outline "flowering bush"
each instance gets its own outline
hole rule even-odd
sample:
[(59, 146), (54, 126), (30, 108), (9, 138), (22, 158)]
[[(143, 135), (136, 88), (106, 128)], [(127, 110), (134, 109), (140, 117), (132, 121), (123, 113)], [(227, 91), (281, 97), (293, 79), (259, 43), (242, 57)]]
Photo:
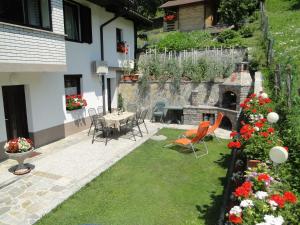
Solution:
[(231, 224), (272, 225), (295, 224), (290, 222), (297, 221), (298, 218), (293, 214), (298, 206), (296, 195), (290, 191), (286, 190), (287, 187), (276, 178), (273, 178), (273, 176), (267, 165), (263, 163), (256, 168), (247, 170), (246, 173), (246, 181), (241, 186), (237, 187), (233, 194), (238, 201), (238, 205), (233, 206), (228, 214), (228, 219)]
[(31, 139), (19, 137), (20, 138), (17, 138), (10, 140), (4, 145), (4, 149), (9, 153), (17, 153), (26, 152), (32, 149), (33, 145), (33, 143)]
[(176, 15), (172, 14), (168, 15), (165, 15), (164, 17), (164, 21), (167, 22), (172, 21), (176, 19)]
[(67, 95), (66, 98), (66, 108), (68, 111), (77, 110), (75, 109), (80, 109), (87, 106), (87, 103), (85, 99), (83, 99), (81, 95)]

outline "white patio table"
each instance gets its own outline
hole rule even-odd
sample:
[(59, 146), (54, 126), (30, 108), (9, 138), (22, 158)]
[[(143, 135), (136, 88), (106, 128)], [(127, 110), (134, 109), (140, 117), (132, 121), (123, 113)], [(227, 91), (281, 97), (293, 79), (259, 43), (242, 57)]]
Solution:
[(119, 112), (110, 113), (105, 115), (104, 118), (107, 124), (107, 126), (120, 130), (120, 121), (127, 119), (134, 116), (134, 114), (133, 112), (129, 112), (125, 111), (126, 112), (117, 113)]

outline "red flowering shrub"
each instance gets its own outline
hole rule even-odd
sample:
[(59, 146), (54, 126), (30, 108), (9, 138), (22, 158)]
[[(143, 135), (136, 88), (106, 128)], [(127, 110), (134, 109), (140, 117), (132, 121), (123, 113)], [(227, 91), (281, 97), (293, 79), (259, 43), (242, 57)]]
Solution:
[(247, 198), (249, 197), (251, 192), (252, 192), (252, 183), (248, 181), (247, 181), (243, 183), (240, 187), (236, 188), (235, 192), (234, 193), (234, 194), (236, 197)]
[(297, 197), (291, 192), (285, 192), (283, 197), (285, 201), (290, 203), (295, 204), (297, 203)]
[(75, 109), (80, 109), (87, 106), (87, 104), (86, 100), (81, 97), (81, 95), (70, 95), (72, 96), (67, 95), (66, 98), (66, 108), (68, 111), (77, 110)]
[(241, 143), (238, 141), (232, 141), (234, 142), (230, 142), (228, 145), (228, 148), (233, 149), (237, 148), (237, 149), (241, 148)]
[(277, 203), (280, 208), (283, 208), (285, 204), (285, 200), (283, 196), (282, 198), (282, 196), (278, 194), (275, 194), (271, 196), (270, 199), (271, 200)]
[(239, 216), (233, 215), (235, 214), (230, 214), (229, 217), (229, 221), (235, 224), (242, 224), (242, 218)]

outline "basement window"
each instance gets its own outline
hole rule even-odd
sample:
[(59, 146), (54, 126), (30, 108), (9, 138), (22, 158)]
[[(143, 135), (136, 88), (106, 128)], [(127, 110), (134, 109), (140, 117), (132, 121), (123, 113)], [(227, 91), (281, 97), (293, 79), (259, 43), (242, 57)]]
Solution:
[(50, 30), (52, 29), (51, 22), (51, 7), (50, 0), (0, 0), (0, 21), (8, 23), (20, 25), (27, 26), (40, 29)]

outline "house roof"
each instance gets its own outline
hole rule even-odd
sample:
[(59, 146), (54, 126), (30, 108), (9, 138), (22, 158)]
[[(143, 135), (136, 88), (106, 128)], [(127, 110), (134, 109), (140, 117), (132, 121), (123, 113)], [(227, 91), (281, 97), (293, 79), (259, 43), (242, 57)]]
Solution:
[(167, 8), (177, 6), (191, 4), (200, 2), (204, 2), (206, 0), (172, 0), (174, 1), (169, 1), (160, 6), (160, 8)]
[(143, 25), (147, 25), (152, 24), (152, 21), (133, 10), (131, 9), (133, 4), (133, 0), (86, 0), (92, 2), (100, 6), (105, 7), (107, 11), (113, 12), (121, 16), (129, 19), (139, 24)]

